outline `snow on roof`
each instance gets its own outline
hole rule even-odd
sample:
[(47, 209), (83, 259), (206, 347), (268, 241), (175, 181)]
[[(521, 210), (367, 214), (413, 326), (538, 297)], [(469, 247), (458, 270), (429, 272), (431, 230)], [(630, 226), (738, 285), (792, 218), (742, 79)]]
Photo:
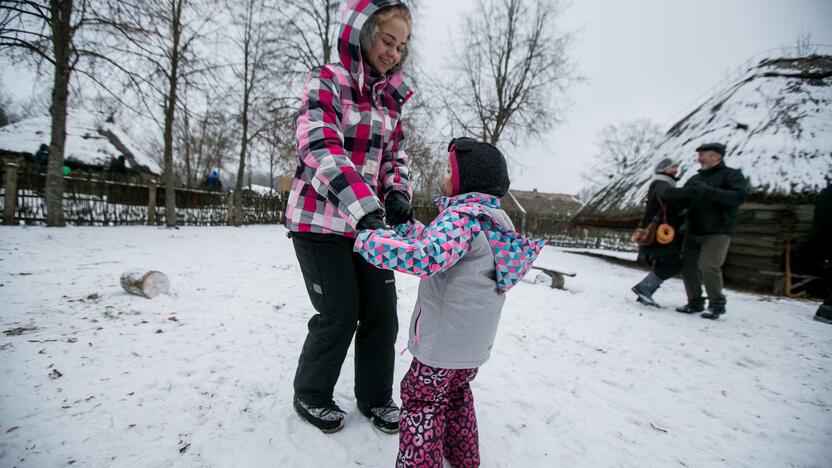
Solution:
[(695, 149), (705, 142), (720, 142), (728, 145), (724, 161), (728, 166), (740, 169), (749, 180), (753, 196), (780, 198), (799, 197), (816, 193), (832, 181), (832, 56), (811, 56), (806, 58), (765, 60), (748, 70), (741, 79), (717, 93), (672, 127), (658, 146), (633, 168), (598, 191), (576, 217), (581, 218), (640, 212), (656, 164), (665, 157), (679, 162), (682, 184), (699, 170)]
[[(115, 136), (131, 155), (127, 159), (128, 167), (139, 166), (152, 173), (159, 175), (162, 171), (159, 165), (147, 155), (120, 129), (114, 124), (105, 122), (103, 118), (83, 111), (69, 110), (67, 117), (67, 134), (64, 158), (95, 166), (107, 166), (112, 158), (123, 154), (101, 131), (108, 132)], [(42, 144), (49, 144), (51, 133), (51, 119), (48, 115), (20, 121), (0, 128), (0, 149), (21, 153), (34, 154)]]
[(246, 188), (259, 194), (262, 195), (272, 196), (277, 194), (277, 190), (273, 190), (269, 187), (261, 185), (256, 184), (252, 184), (245, 187)]

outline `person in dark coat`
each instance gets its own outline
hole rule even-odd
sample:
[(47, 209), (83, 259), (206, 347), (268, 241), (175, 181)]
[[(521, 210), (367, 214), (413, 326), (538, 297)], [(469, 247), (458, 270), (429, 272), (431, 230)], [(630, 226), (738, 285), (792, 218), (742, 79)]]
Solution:
[(219, 178), (217, 170), (212, 170), (210, 174), (206, 177), (202, 184), (202, 187), (207, 190), (215, 190), (217, 191), (222, 190), (222, 184)]
[(669, 243), (663, 244), (655, 238), (652, 244), (640, 247), (641, 252), (652, 267), (652, 271), (640, 282), (631, 288), (637, 296), (637, 301), (643, 304), (658, 307), (652, 296), (664, 281), (676, 275), (681, 269), (682, 264), (680, 255), (682, 243), (680, 229), (684, 221), (681, 211), (682, 203), (678, 200), (664, 200), (663, 195), (667, 189), (675, 187), (679, 168), (677, 163), (669, 158), (665, 158), (657, 164), (654, 176), (648, 189), (646, 209), (640, 227), (646, 227), (657, 217), (659, 225), (666, 221), (675, 231), (674, 239)]
[(41, 144), (34, 157), (34, 160), (36, 164), (41, 166), (46, 167), (48, 163), (49, 153), (49, 146), (45, 144)]
[(123, 181), (127, 179), (127, 173), (128, 173), (126, 165), (125, 156), (120, 154), (118, 158), (112, 158), (108, 167), (107, 172), (108, 179), (113, 180), (119, 180)]
[(812, 226), (812, 239), (821, 260), (822, 273), (825, 283), (827, 296), (823, 303), (817, 309), (814, 319), (823, 322), (832, 324), (832, 185), (828, 185), (817, 195)]
[(716, 319), (726, 312), (726, 299), (722, 292), (723, 286), (722, 268), (739, 219), (739, 207), (748, 195), (748, 183), (741, 171), (726, 166), (723, 160), (727, 146), (720, 143), (706, 143), (697, 148), (698, 158), (701, 168), (698, 173), (690, 178), (682, 189), (670, 189), (665, 191), (665, 199), (687, 199), (688, 208), (685, 227), (686, 232), (682, 247), (682, 273), (687, 295), (687, 303), (675, 310), (684, 313), (698, 313), (704, 311), (705, 300), (702, 295), (703, 283), (708, 297), (708, 311), (701, 314), (704, 319)]

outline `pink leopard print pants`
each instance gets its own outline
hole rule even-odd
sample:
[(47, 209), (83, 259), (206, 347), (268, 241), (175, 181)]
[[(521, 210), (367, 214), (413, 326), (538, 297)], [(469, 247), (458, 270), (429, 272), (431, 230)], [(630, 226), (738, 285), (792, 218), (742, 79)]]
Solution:
[(473, 397), (469, 383), (475, 378), (478, 369), (447, 369), (428, 366), (414, 358), (409, 371), (402, 380), (401, 387), (402, 406), (400, 420), (400, 442), (396, 466), (401, 468), (420, 467), (443, 467), (443, 455), (454, 467), (478, 467), (480, 462), (478, 440), (478, 432)]

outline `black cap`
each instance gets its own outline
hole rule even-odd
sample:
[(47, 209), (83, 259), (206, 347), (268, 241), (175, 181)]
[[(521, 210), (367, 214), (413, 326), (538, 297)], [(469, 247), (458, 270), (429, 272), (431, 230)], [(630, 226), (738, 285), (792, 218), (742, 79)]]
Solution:
[(696, 152), (708, 151), (712, 151), (717, 153), (724, 157), (726, 150), (726, 146), (721, 143), (714, 142), (708, 143), (703, 144), (696, 148)]
[(475, 140), (467, 137), (456, 138), (450, 142), (448, 148), (451, 153), (452, 183), (454, 195), (471, 192), (477, 192), (489, 194), (501, 198), (507, 193), (510, 183), (506, 161), (500, 150), (493, 145)]

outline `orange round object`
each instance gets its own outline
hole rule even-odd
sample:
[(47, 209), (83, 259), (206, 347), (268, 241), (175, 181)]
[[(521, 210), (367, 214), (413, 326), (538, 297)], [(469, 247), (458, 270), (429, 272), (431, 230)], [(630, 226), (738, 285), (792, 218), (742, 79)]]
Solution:
[(675, 235), (675, 231), (670, 225), (665, 223), (658, 226), (656, 232), (656, 239), (658, 243), (663, 244), (667, 244), (673, 241)]

